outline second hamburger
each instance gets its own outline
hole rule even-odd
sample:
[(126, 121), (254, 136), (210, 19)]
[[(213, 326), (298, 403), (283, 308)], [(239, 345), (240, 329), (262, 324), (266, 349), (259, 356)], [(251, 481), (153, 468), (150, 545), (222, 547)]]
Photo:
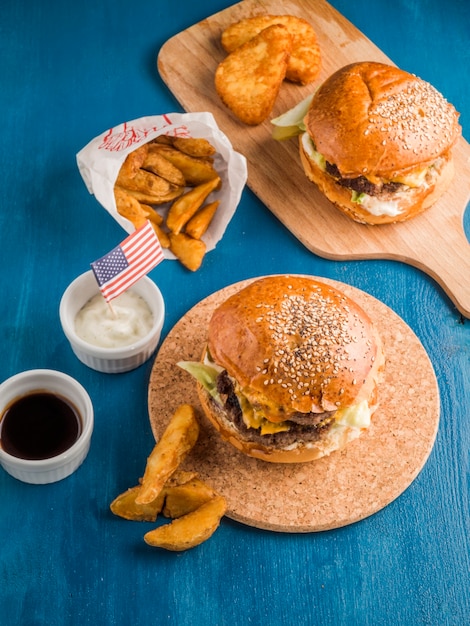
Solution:
[(376, 62), (358, 62), (343, 67), (330, 76), (319, 88), (308, 104), (308, 111), (302, 111), (302, 133), (299, 139), (300, 157), (305, 174), (336, 207), (355, 221), (367, 224), (382, 224), (406, 221), (427, 209), (448, 189), (454, 174), (452, 149), (461, 133), (457, 111), (431, 84), (394, 66)]

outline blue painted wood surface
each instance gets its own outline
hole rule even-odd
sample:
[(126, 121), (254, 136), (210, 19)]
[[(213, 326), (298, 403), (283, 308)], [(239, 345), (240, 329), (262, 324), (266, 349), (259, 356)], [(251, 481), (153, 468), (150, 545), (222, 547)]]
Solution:
[[(464, 321), (434, 281), (417, 270), (396, 262), (332, 262), (309, 253), (247, 189), (221, 244), (208, 255), (201, 270), (191, 275), (175, 262), (163, 263), (151, 273), (168, 303), (164, 335), (194, 303), (227, 283), (272, 272), (301, 272), (337, 279), (363, 289), (386, 303), (410, 325), (428, 351), (439, 381), (442, 414), (436, 444), (423, 471), (405, 493), (379, 513), (355, 525), (325, 533), (301, 535), (269, 533), (224, 520), (214, 537), (198, 548), (180, 555), (152, 550), (141, 539), (148, 526), (123, 522), (109, 513), (109, 502), (139, 476), (153, 441), (147, 414), (147, 388), (151, 362), (128, 374), (110, 376), (89, 370), (75, 359), (61, 331), (57, 303), (69, 282), (122, 239), (123, 232), (86, 190), (75, 163), (75, 155), (90, 139), (110, 126), (145, 115), (182, 110), (157, 74), (155, 61), (159, 48), (170, 36), (229, 5), (227, 0), (182, 1), (171, 4), (156, 1), (86, 0), (72, 4), (49, 0), (3, 0), (0, 4), (0, 117), (2, 125), (0, 216), (1, 251), (0, 380), (28, 368), (57, 368), (77, 378), (88, 390), (95, 406), (96, 424), (91, 450), (85, 463), (70, 479), (48, 486), (28, 486), (0, 471), (0, 621), (10, 626), (160, 625), (377, 626), (399, 625), (462, 626), (470, 623), (469, 558), (470, 322)], [(470, 4), (465, 0), (374, 0), (335, 0), (331, 3), (399, 65), (434, 83), (460, 111), (464, 137), (470, 141)], [(421, 419), (418, 397), (415, 419)]]

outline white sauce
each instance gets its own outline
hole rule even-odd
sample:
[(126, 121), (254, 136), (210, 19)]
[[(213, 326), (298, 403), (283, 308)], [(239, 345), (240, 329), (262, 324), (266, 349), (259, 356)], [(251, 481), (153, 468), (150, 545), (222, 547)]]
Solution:
[(375, 216), (380, 216), (384, 215), (394, 217), (399, 215), (402, 211), (398, 206), (398, 202), (394, 200), (384, 201), (378, 199), (378, 198), (367, 195), (363, 195), (365, 196), (359, 204), (360, 207), (365, 209), (371, 214)]
[[(384, 215), (394, 217), (398, 216), (402, 212), (398, 205), (398, 200), (392, 200), (384, 201), (374, 197), (364, 194), (362, 200), (357, 204), (362, 208), (372, 215), (376, 216), (380, 216)], [(324, 162), (324, 157), (314, 149), (314, 146), (308, 133), (304, 133), (302, 137), (302, 144), (310, 159), (316, 162), (319, 167), (323, 170), (325, 169)], [(399, 199), (399, 191), (395, 197)]]
[(131, 345), (149, 333), (153, 325), (153, 315), (148, 305), (142, 297), (131, 291), (127, 291), (116, 298), (109, 305), (100, 293), (90, 299), (78, 313), (75, 319), (75, 329), (78, 336), (86, 342), (99, 347), (114, 348)]
[(302, 145), (309, 158), (315, 162), (321, 170), (325, 171), (325, 159), (320, 153), (315, 150), (314, 145), (311, 138), (306, 131), (302, 136)]

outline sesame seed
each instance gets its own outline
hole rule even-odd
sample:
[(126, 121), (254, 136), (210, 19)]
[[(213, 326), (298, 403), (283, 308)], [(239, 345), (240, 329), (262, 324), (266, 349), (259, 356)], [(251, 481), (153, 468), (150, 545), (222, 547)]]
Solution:
[[(452, 140), (456, 122), (456, 113), (454, 107), (430, 84), (416, 77), (414, 81), (409, 83), (406, 89), (390, 95), (385, 99), (373, 104), (369, 112), (369, 122), (387, 119), (388, 127), (382, 126), (379, 131), (394, 133), (394, 139), (403, 142), (405, 150), (413, 150), (412, 146), (416, 141), (418, 135), (420, 142), (428, 142), (432, 136), (439, 140), (435, 151), (438, 155)], [(363, 133), (368, 135), (368, 129)]]
[[(328, 385), (344, 371), (352, 371), (347, 348), (365, 334), (361, 319), (356, 318), (354, 335), (351, 331), (350, 314), (344, 298), (333, 292), (329, 295), (323, 293), (319, 290), (306, 294), (290, 290), (275, 307), (266, 308), (264, 316), (269, 328), (273, 345), (276, 346), (270, 359), (264, 359), (262, 364), (258, 364), (256, 370), (266, 377), (263, 381), (264, 385), (278, 384), (290, 394), (292, 399), (309, 396), (318, 397), (319, 385)], [(341, 395), (346, 392), (342, 388)]]

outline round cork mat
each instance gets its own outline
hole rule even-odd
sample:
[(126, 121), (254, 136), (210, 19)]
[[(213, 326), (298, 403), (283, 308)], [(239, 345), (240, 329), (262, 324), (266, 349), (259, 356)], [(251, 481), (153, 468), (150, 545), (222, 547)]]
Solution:
[(246, 280), (227, 287), (207, 297), (191, 309), (170, 331), (157, 354), (151, 373), (148, 396), (151, 428), (157, 441), (178, 404), (189, 403), (196, 407), (201, 425), (201, 433), (196, 445), (184, 462), (184, 468), (198, 472), (201, 478), (226, 497), (228, 505), (226, 516), (244, 524), (271, 531), (304, 533), (339, 528), (363, 519), (379, 511), (400, 495), (412, 482), (423, 467), (433, 447), (439, 423), (439, 390), (432, 365), (420, 341), (404, 321), (383, 303), (356, 288), (329, 279), (319, 278), (341, 290), (360, 304), (375, 322), (383, 340), (386, 357), (385, 377), (380, 389), (380, 408), (374, 413), (370, 428), (345, 448), (317, 461), (299, 464), (275, 464), (247, 457), (223, 440), (206, 419), (199, 404), (195, 383), (190, 375), (177, 366), (179, 360), (199, 360), (206, 338), (206, 329), (213, 310), (230, 295), (256, 279)]

